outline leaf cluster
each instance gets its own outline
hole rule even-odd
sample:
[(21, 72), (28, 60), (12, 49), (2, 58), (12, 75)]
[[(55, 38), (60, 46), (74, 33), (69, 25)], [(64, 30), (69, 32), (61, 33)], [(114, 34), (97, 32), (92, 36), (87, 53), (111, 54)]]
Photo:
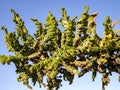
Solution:
[[(37, 81), (41, 87), (41, 85), (48, 88), (47, 90), (58, 90), (62, 84), (62, 80), (69, 81), (69, 84), (72, 84), (75, 75), (78, 75), (78, 77), (82, 77), (84, 75), (88, 72), (92, 72), (92, 77), (93, 81), (94, 81), (97, 74), (98, 73), (102, 74), (102, 90), (105, 90), (105, 85), (109, 85), (108, 84), (110, 80), (109, 76), (112, 75), (112, 72), (117, 72), (120, 76), (120, 34), (119, 36), (120, 30), (113, 30), (115, 25), (119, 22), (118, 21), (112, 22), (112, 21), (108, 15), (103, 23), (104, 29), (103, 38), (101, 38), (97, 35), (96, 30), (96, 24), (95, 19), (99, 12), (95, 12), (91, 14), (88, 14), (89, 8), (88, 6), (84, 6), (84, 11), (78, 19), (76, 16), (71, 19), (70, 18), (67, 14), (65, 8), (61, 8), (62, 13), (62, 17), (58, 22), (51, 12), (48, 13), (48, 17), (46, 19), (46, 23), (43, 25), (40, 21), (39, 23), (38, 19), (32, 18), (31, 19), (36, 26), (36, 31), (33, 36), (29, 34), (24, 22), (16, 12), (12, 9), (11, 11), (13, 14), (13, 21), (15, 24), (15, 31), (13, 32), (8, 32), (7, 27), (6, 29), (3, 25), (0, 29), (4, 31), (5, 35), (4, 34), (5, 42), (9, 52), (13, 52), (15, 54), (12, 56), (0, 55), (0, 62), (3, 64), (10, 64), (10, 61), (14, 63), (16, 67), (16, 73), (19, 75), (17, 79), (19, 83), (20, 82), (21, 82), (29, 88), (32, 89), (32, 88), (29, 84), (29, 80), (32, 80), (34, 86), (35, 85)], [(60, 26), (64, 27), (64, 31), (60, 30)], [(47, 80), (45, 83), (44, 80), (44, 76)], [(119, 75), (119, 79), (120, 81), (120, 77)]]

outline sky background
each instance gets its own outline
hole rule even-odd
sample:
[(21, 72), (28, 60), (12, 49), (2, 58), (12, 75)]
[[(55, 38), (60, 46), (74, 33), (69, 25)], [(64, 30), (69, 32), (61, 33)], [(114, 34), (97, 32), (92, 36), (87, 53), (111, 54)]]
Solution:
[[(116, 20), (120, 20), (120, 0), (0, 0), (0, 26), (1, 26), (5, 25), (8, 29), (10, 31), (14, 31), (15, 25), (12, 21), (12, 17), (13, 17), (10, 11), (11, 8), (15, 10), (21, 17), (25, 22), (25, 24), (31, 34), (36, 30), (34, 23), (29, 19), (32, 18), (36, 18), (43, 23), (44, 23), (49, 11), (53, 12), (54, 16), (56, 16), (56, 17), (58, 21), (61, 16), (61, 10), (59, 10), (63, 7), (65, 7), (69, 16), (72, 18), (73, 16), (77, 16), (80, 17), (80, 15), (83, 11), (83, 9), (85, 5), (89, 5), (90, 8), (89, 13), (91, 13), (97, 11), (99, 12), (99, 14), (96, 19), (97, 25), (98, 25), (96, 29), (99, 36), (102, 37), (103, 32), (103, 28), (102, 24), (105, 19), (105, 17), (109, 15), (113, 21)], [(0, 90), (29, 90), (28, 88), (21, 83), (18, 83), (16, 79), (17, 77), (16, 73), (15, 72), (15, 67), (13, 64), (9, 65), (4, 65), (0, 64)], [(72, 85), (68, 85), (68, 82), (63, 82), (63, 87), (62, 87), (58, 90), (101, 90), (101, 75), (98, 74), (97, 79), (96, 77), (95, 82), (92, 82), (91, 75), (91, 73), (89, 73), (87, 74), (81, 78), (78, 79), (77, 76), (74, 80), (74, 82)], [(120, 90), (120, 84), (118, 81), (118, 75), (115, 73), (113, 73), (112, 77), (111, 75), (111, 80), (110, 84), (106, 87), (106, 90)], [(0, 31), (0, 54), (3, 54), (10, 55), (11, 53), (7, 51), (7, 49), (4, 42), (4, 35), (2, 31)], [(34, 88), (33, 86), (33, 90), (47, 90), (44, 88), (39, 88), (37, 84)], [(120, 29), (120, 24), (119, 24), (113, 29)]]

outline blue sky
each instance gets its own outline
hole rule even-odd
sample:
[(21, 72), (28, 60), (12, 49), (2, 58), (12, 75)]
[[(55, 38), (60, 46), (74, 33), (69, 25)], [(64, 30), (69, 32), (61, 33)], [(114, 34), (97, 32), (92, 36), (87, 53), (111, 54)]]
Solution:
[[(71, 18), (74, 16), (78, 16), (78, 18), (83, 11), (83, 7), (86, 5), (89, 5), (90, 9), (89, 13), (91, 13), (97, 11), (100, 13), (96, 19), (97, 25), (97, 31), (98, 35), (102, 37), (103, 32), (103, 28), (102, 23), (107, 15), (111, 16), (112, 21), (116, 20), (120, 20), (120, 0), (2, 0), (4, 1), (1, 0), (0, 7), (0, 26), (5, 25), (8, 29), (9, 31), (13, 31), (15, 27), (15, 25), (12, 21), (12, 15), (10, 11), (11, 7), (13, 9), (20, 14), (21, 18), (25, 21), (25, 25), (26, 25), (30, 33), (33, 33), (36, 29), (33, 22), (29, 19), (32, 18), (36, 18), (40, 21), (44, 23), (49, 11), (53, 12), (54, 16), (56, 16), (56, 17), (58, 21), (61, 16), (61, 10), (59, 10), (63, 7), (65, 7), (68, 13), (71, 17)], [(0, 64), (0, 90), (29, 90), (28, 88), (21, 83), (18, 83), (16, 80), (17, 75), (16, 75), (15, 71), (15, 67), (13, 64), (9, 65), (4, 65)], [(68, 82), (63, 82), (63, 86), (60, 90), (101, 90), (101, 75), (98, 74), (97, 78), (96, 78), (95, 82), (92, 82), (91, 75), (91, 73), (89, 73), (87, 74), (81, 78), (75, 78), (74, 82), (72, 85), (68, 85)], [(120, 88), (120, 84), (118, 81), (118, 75), (114, 73), (113, 72), (113, 76), (111, 76), (111, 83), (106, 88), (106, 90), (119, 90)], [(0, 54), (5, 54), (7, 55), (12, 54), (8, 52), (6, 47), (4, 43), (4, 38), (3, 33), (4, 32), (0, 31)], [(47, 90), (44, 88), (39, 88), (37, 84), (33, 89), (34, 90)], [(119, 23), (116, 27), (115, 25), (115, 29), (120, 29), (120, 25)]]

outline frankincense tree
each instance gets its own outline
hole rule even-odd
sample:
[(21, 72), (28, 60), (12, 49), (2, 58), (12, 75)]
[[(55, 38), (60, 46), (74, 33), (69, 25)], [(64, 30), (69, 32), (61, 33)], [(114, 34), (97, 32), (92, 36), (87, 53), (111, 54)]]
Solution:
[[(6, 64), (14, 63), (16, 67), (16, 73), (19, 75), (17, 79), (19, 83), (20, 82), (21, 82), (29, 88), (31, 89), (33, 88), (29, 85), (29, 81), (33, 82), (33, 86), (34, 85), (38, 82), (40, 86), (42, 85), (48, 88), (48, 90), (57, 90), (60, 88), (62, 80), (63, 81), (69, 81), (69, 84), (72, 84), (75, 75), (78, 75), (78, 77), (82, 77), (84, 75), (88, 72), (92, 72), (92, 77), (93, 81), (94, 81), (97, 74), (98, 73), (102, 74), (102, 90), (105, 90), (105, 85), (109, 85), (108, 84), (110, 80), (109, 76), (114, 72), (118, 73), (119, 77), (119, 82), (120, 80), (120, 30), (113, 30), (115, 24), (118, 24), (118, 21), (112, 22), (112, 21), (109, 16), (107, 16), (103, 24), (104, 28), (103, 38), (101, 38), (97, 35), (96, 30), (96, 24), (95, 19), (99, 12), (95, 12), (91, 14), (88, 14), (89, 7), (85, 5), (84, 10), (85, 11), (81, 14), (80, 18), (75, 17), (71, 19), (67, 14), (65, 7), (61, 9), (62, 13), (62, 17), (58, 22), (51, 12), (48, 13), (48, 17), (46, 18), (46, 22), (44, 25), (36, 19), (35, 18), (31, 18), (31, 19), (35, 24), (37, 29), (33, 36), (29, 34), (24, 22), (16, 12), (12, 9), (10, 10), (13, 14), (13, 21), (15, 24), (15, 31), (13, 32), (8, 32), (7, 28), (3, 26), (1, 28), (4, 32), (4, 34), (5, 42), (9, 52), (13, 52), (15, 54), (13, 55), (0, 55), (0, 61), (3, 65)], [(64, 28), (64, 30), (60, 30), (61, 26)], [(43, 78), (47, 80), (44, 82)]]

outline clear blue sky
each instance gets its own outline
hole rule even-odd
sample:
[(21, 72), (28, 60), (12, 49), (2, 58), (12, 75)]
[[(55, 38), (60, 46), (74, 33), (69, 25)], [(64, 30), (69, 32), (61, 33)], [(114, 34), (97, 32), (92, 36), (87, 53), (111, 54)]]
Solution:
[[(4, 25), (10, 30), (8, 31), (13, 31), (15, 27), (15, 25), (12, 21), (12, 15), (10, 11), (11, 7), (13, 9), (20, 14), (20, 15), (25, 22), (25, 24), (27, 27), (30, 33), (33, 33), (36, 29), (33, 22), (29, 19), (32, 18), (36, 18), (40, 21), (44, 23), (47, 15), (48, 15), (48, 11), (51, 11), (57, 17), (58, 21), (61, 16), (61, 11), (59, 10), (63, 7), (65, 7), (68, 12), (68, 15), (70, 15), (72, 19), (73, 16), (81, 16), (79, 15), (83, 12), (83, 8), (85, 5), (89, 5), (90, 9), (89, 13), (91, 13), (98, 10), (99, 14), (96, 20), (97, 24), (98, 24), (97, 28), (97, 32), (102, 38), (103, 28), (102, 23), (107, 15), (111, 16), (111, 18), (113, 21), (117, 19), (118, 20), (120, 20), (120, 0), (1, 0), (0, 5), (0, 26)], [(17, 74), (16, 76), (15, 70), (15, 66), (12, 64), (8, 66), (8, 65), (2, 66), (4, 65), (0, 64), (0, 90), (29, 90), (28, 88), (21, 83), (18, 83), (16, 80)], [(91, 75), (91, 73), (89, 73), (79, 79), (75, 78), (74, 82), (72, 85), (68, 85), (68, 82), (63, 82), (63, 87), (59, 90), (101, 90), (101, 75), (98, 74), (97, 78), (96, 78), (95, 82), (92, 82)], [(113, 73), (113, 75), (111, 78), (111, 82), (107, 88), (106, 86), (106, 90), (120, 90), (120, 83), (118, 82), (118, 78), (117, 74)], [(0, 54), (4, 54), (8, 55), (12, 53), (8, 53), (5, 45), (3, 40), (4, 38), (3, 33), (4, 32), (0, 31)], [(35, 90), (47, 90), (44, 88), (39, 88), (38, 85), (32, 89)], [(116, 30), (116, 28), (120, 29), (120, 24), (115, 27)]]

